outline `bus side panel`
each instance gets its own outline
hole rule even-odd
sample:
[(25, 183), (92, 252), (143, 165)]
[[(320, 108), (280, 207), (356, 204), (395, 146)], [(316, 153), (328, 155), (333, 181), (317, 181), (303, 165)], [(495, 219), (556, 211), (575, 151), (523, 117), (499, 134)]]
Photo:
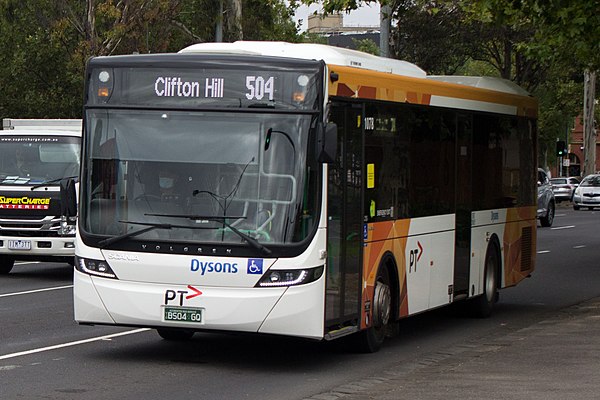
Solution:
[(536, 251), (535, 245), (536, 237), (536, 230), (535, 207), (522, 207), (519, 208), (477, 211), (473, 213), (473, 224), (471, 248), (472, 250), (470, 284), (471, 289), (470, 296), (476, 296), (483, 293), (483, 274), (485, 266), (485, 257), (490, 237), (496, 236), (500, 245), (501, 265), (499, 287), (503, 288), (515, 285), (526, 277), (533, 271)]
[(501, 258), (500, 263), (503, 270), (504, 262), (503, 240), (506, 224), (506, 209), (499, 209), (495, 210), (490, 210), (474, 211), (472, 214), (472, 226), (471, 253), (469, 293), (470, 297), (481, 295), (484, 289), (483, 283), (486, 253), (491, 239), (495, 236), (499, 240)]
[(377, 270), (385, 256), (391, 255), (396, 265), (398, 281), (393, 281), (398, 296), (398, 313), (396, 317), (400, 318), (450, 303), (449, 287), (453, 284), (454, 258), (454, 216), (449, 214), (441, 216), (373, 223), (367, 225), (367, 235), (364, 252), (363, 269), (363, 280), (361, 329), (370, 326), (370, 303), (372, 298)]
[(397, 285), (399, 296), (399, 315), (408, 315), (408, 303), (406, 277), (406, 269), (404, 265), (406, 242), (410, 225), (410, 220), (401, 220), (399, 221), (387, 221), (367, 224), (365, 242), (363, 261), (363, 277), (361, 303), (361, 321), (360, 325), (361, 329), (371, 326), (371, 301), (373, 297), (375, 278), (383, 257), (387, 254), (392, 254), (397, 267), (398, 282), (392, 282), (392, 285)]
[(454, 277), (455, 225), (455, 214), (446, 214), (437, 216), (418, 218), (413, 218), (410, 228), (405, 257), (406, 272), (408, 277), (409, 316), (451, 303), (451, 294), (449, 290), (453, 284)]
[(535, 207), (523, 207), (508, 210), (507, 219), (507, 224), (503, 239), (504, 255), (504, 266), (502, 287), (514, 286), (533, 272), (535, 263), (536, 251), (536, 242), (537, 226), (536, 211)]

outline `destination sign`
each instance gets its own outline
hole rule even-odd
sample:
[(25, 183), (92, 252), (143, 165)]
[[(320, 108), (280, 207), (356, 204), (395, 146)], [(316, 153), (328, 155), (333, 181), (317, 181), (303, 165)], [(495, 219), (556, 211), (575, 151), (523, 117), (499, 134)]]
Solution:
[(157, 68), (100, 68), (92, 71), (90, 78), (88, 103), (122, 105), (190, 107), (282, 108), (287, 109), (316, 109), (320, 75), (316, 68), (293, 70), (269, 70), (261, 69), (253, 70), (201, 69), (181, 68), (177, 69)]

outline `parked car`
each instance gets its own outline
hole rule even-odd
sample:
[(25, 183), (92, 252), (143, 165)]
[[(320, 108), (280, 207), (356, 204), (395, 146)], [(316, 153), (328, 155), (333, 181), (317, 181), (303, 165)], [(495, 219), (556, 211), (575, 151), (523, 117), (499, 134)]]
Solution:
[(552, 185), (555, 198), (556, 202), (567, 201), (571, 201), (575, 190), (578, 186), (580, 182), (578, 178), (574, 177), (562, 177), (560, 178), (555, 178), (549, 179)]
[(540, 222), (543, 227), (550, 227), (553, 223), (555, 212), (555, 198), (549, 178), (546, 172), (542, 169), (538, 168), (538, 194), (537, 216)]
[(582, 207), (586, 207), (591, 210), (595, 207), (600, 207), (600, 174), (592, 174), (585, 177), (581, 182), (575, 191), (573, 197), (573, 206), (574, 210), (578, 210)]

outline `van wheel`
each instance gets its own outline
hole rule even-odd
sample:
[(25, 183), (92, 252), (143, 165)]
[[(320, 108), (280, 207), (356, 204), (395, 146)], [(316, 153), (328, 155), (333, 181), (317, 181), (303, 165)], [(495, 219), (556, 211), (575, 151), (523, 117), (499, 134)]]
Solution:
[(392, 309), (392, 297), (389, 274), (386, 266), (382, 265), (379, 269), (377, 274), (372, 302), (372, 326), (356, 334), (357, 343), (357, 348), (360, 352), (367, 353), (373, 353), (378, 351), (383, 344), (387, 331)]
[(10, 273), (14, 265), (14, 259), (10, 257), (3, 255), (1, 256), (0, 257), (0, 275), (5, 275)]
[(552, 224), (554, 219), (555, 211), (555, 206), (554, 202), (550, 202), (548, 205), (547, 211), (545, 216), (540, 218), (541, 225), (544, 227), (550, 227)]
[(472, 315), (479, 318), (485, 318), (490, 316), (498, 296), (498, 290), (497, 273), (499, 269), (499, 258), (496, 244), (492, 242), (488, 247), (486, 252), (484, 274), (484, 290), (482, 294), (471, 301), (471, 305)]
[(157, 332), (161, 338), (171, 341), (185, 341), (191, 339), (195, 332), (192, 330), (186, 329), (164, 328), (157, 328)]

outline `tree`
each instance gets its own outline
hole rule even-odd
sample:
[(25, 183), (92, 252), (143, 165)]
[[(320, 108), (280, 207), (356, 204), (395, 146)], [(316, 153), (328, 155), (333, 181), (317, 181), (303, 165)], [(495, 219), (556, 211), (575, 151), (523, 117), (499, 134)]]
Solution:
[[(84, 69), (88, 57), (138, 53), (175, 52), (190, 44), (214, 40), (219, 13), (218, 0), (0, 0), (0, 87), (3, 93), (0, 97), (0, 117), (39, 118), (77, 118), (81, 116)], [(244, 9), (243, 30), (247, 39), (258, 40), (264, 39), (298, 41), (297, 27), (291, 17), (295, 8), (286, 6), (283, 0), (236, 0)], [(228, 38), (236, 38), (228, 32)]]
[(453, 74), (470, 59), (479, 59), (483, 58), (482, 41), (479, 24), (464, 24), (462, 12), (458, 7), (451, 5), (438, 6), (436, 2), (430, 1), (416, 2), (412, 0), (401, 0), (395, 2), (392, 11), (393, 28), (392, 33), (392, 54), (394, 58), (402, 59), (416, 64), (431, 74)]
[(596, 172), (595, 160), (596, 134), (594, 127), (594, 107), (597, 96), (595, 81), (596, 73), (600, 68), (600, 9), (596, 0), (533, 0), (525, 2), (517, 2), (510, 0), (461, 0), (464, 9), (470, 12), (474, 19), (483, 20), (498, 20), (507, 25), (515, 27), (521, 25), (524, 21), (536, 27), (533, 40), (520, 42), (519, 46), (532, 56), (550, 63), (559, 63), (568, 59), (567, 70), (571, 71), (575, 70), (584, 75), (585, 89), (583, 109), (585, 153), (584, 173)]

